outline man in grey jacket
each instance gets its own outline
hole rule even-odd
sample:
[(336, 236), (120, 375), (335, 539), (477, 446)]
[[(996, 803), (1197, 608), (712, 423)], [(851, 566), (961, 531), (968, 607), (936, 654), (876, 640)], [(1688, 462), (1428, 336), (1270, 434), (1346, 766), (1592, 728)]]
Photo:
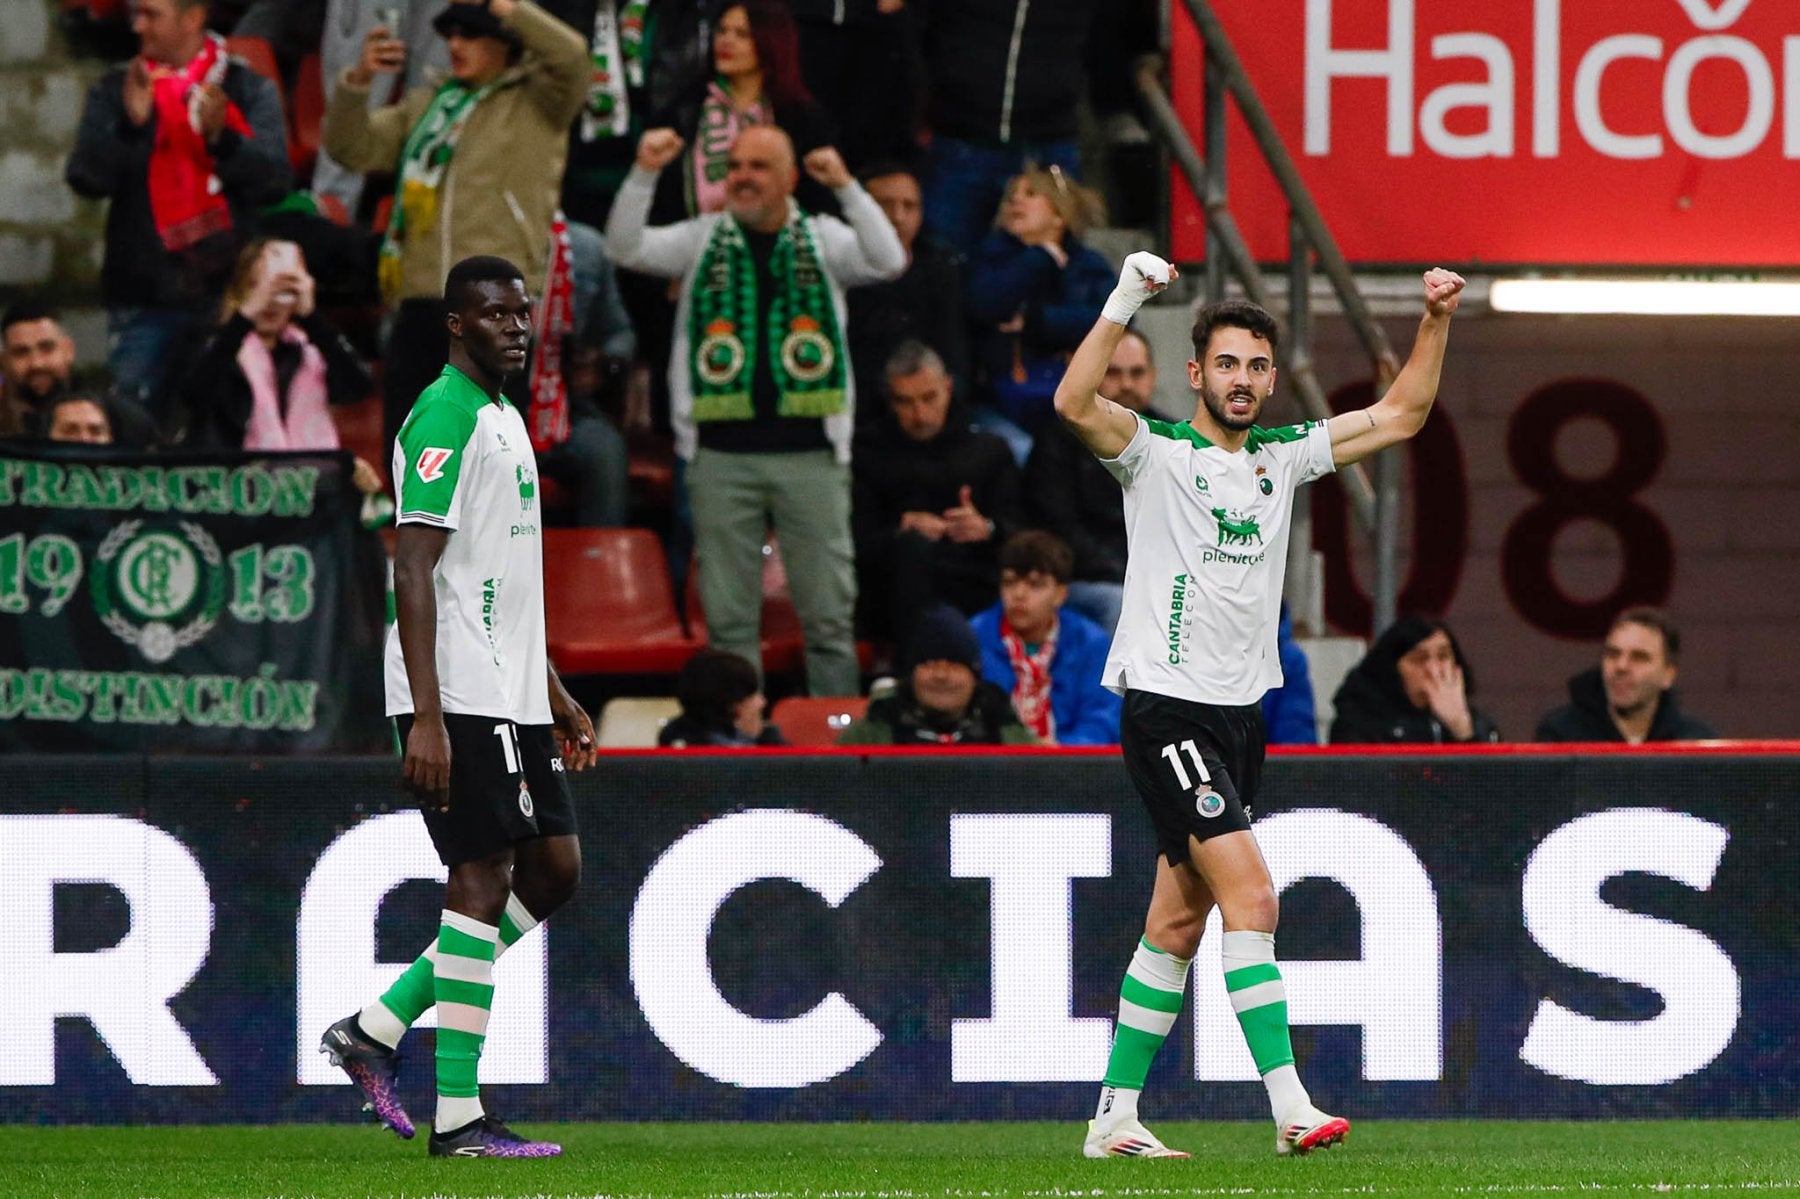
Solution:
[(669, 371), (672, 417), (692, 506), (700, 593), (714, 647), (760, 662), (762, 545), (771, 523), (777, 532), (804, 638), (808, 690), (817, 695), (851, 695), (860, 689), (852, 619), (855, 597), (848, 472), (856, 390), (845, 337), (845, 288), (893, 279), (906, 268), (906, 252), (879, 205), (855, 182), (835, 149), (821, 146), (805, 158), (806, 173), (833, 192), (847, 220), (804, 214), (791, 198), (799, 177), (791, 140), (776, 126), (753, 126), (740, 133), (729, 151), (726, 211), (649, 229), (647, 222), (658, 173), (681, 154), (682, 140), (672, 129), (650, 129), (640, 140), (635, 165), (615, 200), (606, 231), (609, 256), (621, 267), (681, 281)]

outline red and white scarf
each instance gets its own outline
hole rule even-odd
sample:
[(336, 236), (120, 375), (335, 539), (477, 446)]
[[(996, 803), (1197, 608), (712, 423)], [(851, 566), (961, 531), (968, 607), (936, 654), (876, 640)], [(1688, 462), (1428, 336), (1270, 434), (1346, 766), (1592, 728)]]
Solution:
[[(200, 130), (200, 104), (206, 87), (221, 85), (229, 62), (223, 37), (209, 32), (199, 53), (182, 68), (162, 73), (152, 83), (156, 126), (148, 168), (148, 188), (153, 219), (166, 250), (185, 250), (207, 237), (231, 229), (231, 216), (211, 153)], [(223, 126), (249, 138), (252, 131), (239, 108), (228, 101)]]
[(529, 380), (529, 404), (526, 420), (534, 451), (541, 453), (568, 440), (571, 423), (569, 399), (561, 361), (566, 336), (573, 331), (573, 285), (571, 249), (566, 218), (559, 210), (553, 219), (549, 262), (544, 293), (534, 315), (533, 357)]
[(282, 342), (301, 346), (301, 364), (290, 383), (284, 408), (276, 367), (271, 352), (254, 330), (246, 335), (235, 357), (251, 388), (253, 401), (242, 447), (247, 450), (311, 450), (340, 448), (339, 436), (329, 409), (326, 365), (322, 354), (301, 329), (290, 323), (278, 337)]
[(1050, 666), (1055, 654), (1059, 624), (1055, 621), (1034, 654), (1030, 651), (1002, 613), (1000, 634), (1016, 679), (1011, 696), (1014, 708), (1022, 723), (1044, 742), (1053, 741), (1055, 733), (1055, 721), (1052, 708)]

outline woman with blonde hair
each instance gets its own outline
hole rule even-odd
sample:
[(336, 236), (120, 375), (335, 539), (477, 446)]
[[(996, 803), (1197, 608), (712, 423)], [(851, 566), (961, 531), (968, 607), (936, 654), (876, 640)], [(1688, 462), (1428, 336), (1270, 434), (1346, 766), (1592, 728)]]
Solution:
[(1006, 438), (1022, 462), (1032, 435), (1053, 413), (1053, 396), (1065, 364), (1097, 317), (1114, 283), (1114, 268), (1081, 240), (1081, 235), (1105, 219), (1101, 198), (1052, 164), (1049, 168), (1029, 167), (1010, 181), (994, 228), (978, 248), (968, 272), (968, 311), (978, 331), (977, 359), (985, 375), (983, 398), (993, 410), (980, 416), (977, 423)]

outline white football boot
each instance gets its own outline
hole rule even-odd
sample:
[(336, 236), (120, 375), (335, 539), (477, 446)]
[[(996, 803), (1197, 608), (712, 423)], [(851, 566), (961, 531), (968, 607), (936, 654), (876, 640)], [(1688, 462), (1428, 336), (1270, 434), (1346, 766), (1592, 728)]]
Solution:
[(1189, 1158), (1190, 1154), (1165, 1146), (1135, 1119), (1114, 1120), (1103, 1127), (1091, 1120), (1084, 1146), (1084, 1157), (1096, 1159), (1111, 1157), (1132, 1157)]
[(1278, 1125), (1275, 1148), (1278, 1155), (1302, 1154), (1340, 1144), (1348, 1137), (1351, 1125), (1347, 1119), (1331, 1116), (1307, 1103), (1290, 1111)]

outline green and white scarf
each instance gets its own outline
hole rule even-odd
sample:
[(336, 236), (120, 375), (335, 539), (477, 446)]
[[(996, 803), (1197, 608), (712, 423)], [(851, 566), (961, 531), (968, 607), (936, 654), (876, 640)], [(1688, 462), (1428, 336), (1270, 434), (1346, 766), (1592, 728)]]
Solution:
[(494, 81), (475, 90), (451, 79), (439, 87), (403, 146), (394, 202), (391, 207), (379, 257), (378, 276), (384, 296), (391, 299), (398, 294), (402, 280), (402, 251), (408, 236), (429, 233), (437, 222), (441, 184), (457, 144), (473, 112), (494, 89)]
[(752, 391), (759, 353), (767, 352), (779, 396), (779, 416), (825, 418), (844, 412), (846, 404), (847, 357), (826, 277), (809, 224), (790, 202), (790, 218), (777, 236), (770, 264), (777, 288), (769, 300), (764, 328), (754, 259), (737, 221), (729, 215), (716, 223), (694, 278), (687, 325), (695, 421), (748, 420), (754, 417)]
[(602, 0), (597, 9), (590, 45), (592, 72), (587, 98), (580, 119), (580, 137), (588, 143), (604, 137), (625, 137), (631, 130), (631, 117), (628, 89), (644, 85), (644, 60), (650, 36), (647, 0), (625, 0), (614, 8), (614, 0)]

